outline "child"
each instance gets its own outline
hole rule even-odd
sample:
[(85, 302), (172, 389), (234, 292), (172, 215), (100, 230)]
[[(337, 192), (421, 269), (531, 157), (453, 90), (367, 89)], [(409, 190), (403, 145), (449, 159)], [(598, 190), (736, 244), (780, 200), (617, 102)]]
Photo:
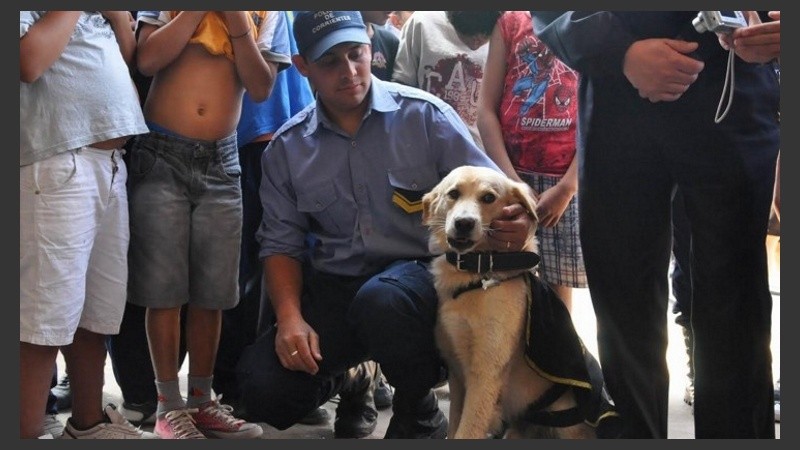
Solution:
[[(269, 96), (277, 71), (289, 65), (288, 48), (275, 48), (273, 39), (276, 27), (284, 15), (277, 12), (253, 11), (161, 11), (157, 14), (140, 14), (141, 29), (138, 44), (138, 67), (143, 75), (154, 77), (143, 109), (151, 132), (136, 141), (131, 156), (131, 253), (130, 302), (147, 308), (146, 327), (158, 394), (155, 431), (161, 438), (255, 438), (264, 432), (259, 426), (233, 417), (230, 407), (211, 397), (214, 364), (219, 343), (222, 311), (235, 307), (238, 301), (238, 269), (242, 221), (242, 203), (236, 131), (244, 90), (257, 102)], [(188, 399), (183, 401), (178, 383), (181, 306), (188, 303), (186, 338), (189, 357)]]
[(148, 132), (126, 62), (133, 60), (135, 42), (128, 11), (20, 11), (20, 434), (21, 438), (51, 437), (42, 435), (45, 404), (59, 347), (64, 353), (74, 394), (71, 416), (61, 437), (68, 439), (121, 439), (154, 437), (133, 427), (110, 404), (101, 410), (106, 335), (118, 333), (125, 304), (129, 234), (127, 197), (125, 187), (127, 174), (121, 148), (132, 135)]
[(539, 275), (550, 284), (571, 311), (571, 289), (587, 287), (578, 229), (576, 134), (578, 75), (557, 59), (533, 33), (530, 12), (510, 11), (501, 16), (492, 32), (481, 93), (478, 104), (478, 126), (487, 153), (510, 178), (528, 183), (538, 196), (537, 210), (540, 226), (537, 231), (542, 259), (539, 268)]
[(437, 96), (452, 106), (467, 125), (477, 145), (483, 148), (477, 124), (477, 101), (484, 72), (488, 50), (486, 44), (496, 22), (502, 11), (416, 11), (404, 25), (392, 77), (394, 81), (419, 88)]

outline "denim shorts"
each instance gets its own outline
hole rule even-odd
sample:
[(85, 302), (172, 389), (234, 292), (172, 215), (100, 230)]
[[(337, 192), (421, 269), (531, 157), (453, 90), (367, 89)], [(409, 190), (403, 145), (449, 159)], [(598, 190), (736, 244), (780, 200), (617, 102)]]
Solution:
[(127, 194), (125, 189), (126, 169), (120, 150), (101, 150), (89, 146), (65, 152), (20, 168), (20, 342), (49, 346), (70, 345), (78, 327), (99, 334), (118, 334), (125, 306), (128, 269), (127, 256), (129, 235)]
[(242, 202), (236, 134), (217, 141), (201, 141), (158, 132), (151, 132), (137, 137), (131, 150), (129, 166), (129, 191), (131, 238), (129, 257), (129, 302), (140, 306), (152, 308), (172, 308), (188, 303), (201, 308), (218, 310), (234, 308), (238, 301), (238, 274), (242, 220)]
[[(536, 233), (539, 246), (541, 261), (537, 269), (539, 276), (552, 285), (558, 285), (575, 288), (584, 288), (588, 286), (580, 241), (578, 207), (577, 194), (571, 200), (555, 227), (547, 228), (539, 226)], [(537, 193), (541, 193), (557, 184), (563, 177), (533, 173), (519, 173), (520, 178), (534, 189)]]

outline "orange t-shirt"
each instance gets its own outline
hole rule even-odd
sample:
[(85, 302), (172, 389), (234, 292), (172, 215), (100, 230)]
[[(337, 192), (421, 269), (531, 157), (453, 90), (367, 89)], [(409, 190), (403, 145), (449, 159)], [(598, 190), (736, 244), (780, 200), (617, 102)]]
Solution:
[[(216, 55), (224, 55), (232, 60), (234, 59), (233, 50), (226, 22), (222, 13), (217, 11), (211, 11), (205, 15), (189, 42), (190, 43), (203, 45), (209, 53)], [(258, 29), (260, 25), (266, 17), (268, 11), (249, 11), (248, 17), (250, 22), (250, 33), (254, 41), (258, 35)], [(170, 11), (170, 20), (175, 17), (182, 11)]]

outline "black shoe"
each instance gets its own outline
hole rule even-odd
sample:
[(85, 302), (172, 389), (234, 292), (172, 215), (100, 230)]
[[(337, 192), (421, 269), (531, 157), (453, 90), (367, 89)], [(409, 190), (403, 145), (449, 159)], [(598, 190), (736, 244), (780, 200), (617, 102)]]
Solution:
[(324, 407), (320, 406), (311, 412), (301, 419), (298, 423), (306, 425), (320, 425), (328, 423), (330, 419), (330, 413)]
[(426, 419), (408, 420), (402, 420), (395, 416), (391, 417), (384, 439), (445, 439), (447, 435), (448, 421), (445, 415), (441, 410), (437, 409), (435, 413), (430, 417)]
[(393, 414), (384, 437), (386, 439), (445, 439), (447, 434), (448, 422), (446, 415), (440, 410), (435, 394), (432, 390), (422, 397), (405, 399), (401, 391), (396, 392), (393, 401)]
[(336, 418), (334, 424), (334, 437), (340, 439), (358, 439), (366, 437), (372, 434), (376, 428), (378, 415), (377, 411), (374, 407), (359, 401), (352, 403), (341, 402), (336, 410)]
[(376, 368), (377, 364), (372, 361), (367, 361), (349, 370), (347, 380), (339, 393), (340, 400), (336, 412), (336, 418), (334, 422), (334, 437), (339, 438), (362, 438), (370, 435), (376, 429), (378, 415), (375, 405), (373, 392)]
[(56, 398), (56, 406), (59, 411), (62, 411), (71, 409), (72, 400), (72, 396), (68, 374), (64, 374), (59, 380), (57, 385), (50, 389), (51, 391)]
[(393, 388), (388, 384), (378, 367), (378, 375), (376, 385), (374, 392), (374, 400), (377, 409), (382, 410), (390, 408), (392, 406), (393, 396)]

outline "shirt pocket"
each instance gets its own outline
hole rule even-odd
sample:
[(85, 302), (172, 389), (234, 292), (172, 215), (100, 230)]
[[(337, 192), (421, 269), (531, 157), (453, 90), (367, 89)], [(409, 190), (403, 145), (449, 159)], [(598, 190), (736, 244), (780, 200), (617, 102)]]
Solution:
[(392, 203), (406, 213), (410, 215), (414, 215), (422, 211), (422, 196), (429, 191), (438, 183), (439, 179), (438, 175), (435, 169), (429, 165), (419, 165), (419, 166), (396, 168), (389, 169), (388, 173), (388, 177), (391, 188)]
[[(329, 234), (340, 234), (345, 227), (346, 215), (341, 215), (342, 211), (338, 211), (339, 196), (333, 183), (329, 182), (307, 187), (297, 191), (297, 205), (298, 211), (311, 217), (312, 221), (315, 221), (324, 233)], [(317, 231), (313, 224), (312, 225), (312, 230)]]

